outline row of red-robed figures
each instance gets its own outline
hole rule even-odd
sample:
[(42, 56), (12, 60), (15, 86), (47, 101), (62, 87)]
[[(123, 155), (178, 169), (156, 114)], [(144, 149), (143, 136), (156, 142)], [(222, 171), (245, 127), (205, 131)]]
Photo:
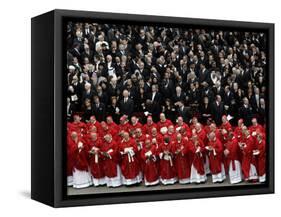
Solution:
[(126, 117), (122, 117), (121, 124), (115, 127), (110, 116), (107, 122), (98, 123), (93, 116), (88, 124), (80, 122), (79, 116), (74, 117), (74, 122), (68, 124), (68, 154), (67, 158), (68, 166), (68, 186), (79, 188), (91, 186), (107, 185), (109, 187), (117, 187), (123, 185), (130, 185), (139, 183), (143, 181), (146, 186), (155, 185), (160, 182), (165, 185), (178, 182), (182, 184), (191, 183), (204, 183), (207, 179), (207, 174), (211, 173), (213, 182), (223, 182), (228, 174), (231, 185), (243, 181), (266, 182), (266, 171), (265, 167), (266, 155), (265, 130), (262, 126), (258, 124), (255, 117), (252, 121), (253, 125), (247, 128), (240, 119), (236, 128), (232, 127), (224, 116), (222, 125), (218, 128), (212, 123), (204, 127), (194, 117), (190, 128), (179, 116), (176, 127), (170, 121), (166, 119), (164, 114), (161, 114), (159, 123), (153, 123), (152, 118), (148, 116), (147, 125), (135, 127), (134, 118), (127, 129), (122, 129), (122, 124), (128, 123)]

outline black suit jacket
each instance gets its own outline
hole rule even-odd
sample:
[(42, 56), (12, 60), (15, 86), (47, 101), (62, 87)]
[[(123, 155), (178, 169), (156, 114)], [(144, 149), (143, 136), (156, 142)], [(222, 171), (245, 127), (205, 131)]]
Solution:
[(199, 72), (199, 77), (198, 75), (199, 79), (200, 84), (201, 83), (205, 81), (205, 82), (209, 83), (210, 78), (209, 71), (207, 69), (203, 72), (201, 69)]
[(188, 123), (191, 118), (191, 111), (186, 107), (182, 108), (184, 109), (178, 108), (177, 113), (178, 111), (178, 116), (181, 116), (183, 118), (184, 122)]
[[(253, 109), (253, 112), (256, 113), (258, 112), (259, 108), (259, 106), (258, 106), (255, 94), (253, 95), (252, 96), (250, 100), (251, 105)], [(261, 98), (259, 95), (259, 100)]]
[(120, 112), (123, 115), (131, 116), (134, 110), (134, 101), (132, 99), (128, 98), (127, 102), (125, 104), (124, 99), (120, 100), (119, 104)]
[(218, 106), (216, 102), (216, 100), (212, 105), (212, 110), (211, 108), (213, 118), (215, 122), (218, 126), (221, 125), (222, 121), (221, 119), (222, 117), (225, 113), (224, 108), (224, 104), (221, 102)]
[(253, 116), (252, 109), (253, 108), (249, 105), (247, 108), (243, 105), (242, 105), (239, 110), (240, 118), (242, 118), (243, 119), (246, 126), (250, 126), (251, 124), (251, 120)]
[(98, 121), (100, 122), (105, 120), (106, 110), (105, 105), (102, 103), (101, 102), (97, 108), (97, 106), (95, 103), (92, 108), (93, 109), (93, 113)]
[(230, 91), (230, 93), (229, 94), (225, 93), (224, 100), (224, 104), (229, 106), (231, 103), (231, 102), (234, 98), (234, 94)]
[(158, 120), (159, 115), (161, 112), (162, 95), (158, 92), (157, 92), (155, 96), (153, 102), (152, 100), (152, 93), (149, 93), (147, 97), (147, 99), (152, 101), (152, 102), (149, 106), (148, 104), (147, 107), (148, 111), (152, 114), (153, 118), (156, 118), (153, 120)]

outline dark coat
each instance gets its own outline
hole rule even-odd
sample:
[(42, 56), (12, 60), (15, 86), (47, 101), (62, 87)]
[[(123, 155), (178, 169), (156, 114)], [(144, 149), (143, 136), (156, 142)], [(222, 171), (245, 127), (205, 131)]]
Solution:
[(127, 102), (125, 104), (124, 99), (120, 100), (119, 102), (119, 106), (121, 115), (126, 115), (130, 117), (132, 114), (134, 110), (134, 101), (132, 99), (128, 98)]
[(224, 108), (224, 104), (222, 102), (218, 105), (216, 101), (212, 104), (211, 112), (212, 110), (212, 115), (213, 119), (218, 126), (220, 126), (222, 122), (221, 117), (222, 119), (222, 117), (225, 113)]
[(106, 109), (104, 104), (102, 103), (100, 103), (98, 107), (97, 104), (93, 104), (92, 110), (93, 108), (93, 113), (95, 116), (97, 120), (98, 121), (100, 122), (105, 120), (106, 113)]

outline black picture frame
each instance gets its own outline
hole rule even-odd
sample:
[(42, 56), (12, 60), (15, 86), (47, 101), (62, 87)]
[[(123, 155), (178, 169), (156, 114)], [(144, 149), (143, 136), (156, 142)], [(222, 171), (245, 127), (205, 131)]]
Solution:
[[(54, 10), (36, 17), (32, 18), (31, 40), (32, 62), (31, 66), (32, 70), (31, 74), (32, 84), (31, 88), (32, 92), (31, 96), (32, 98), (31, 113), (32, 119), (31, 170), (32, 174), (31, 181), (31, 198), (54, 207), (61, 207), (121, 203), (153, 201), (198, 198), (231, 196), (274, 193), (274, 24), (270, 23), (263, 23), (217, 20), (171, 17), (124, 14), (82, 11), (60, 10)], [(202, 27), (218, 27), (227, 29), (232, 28), (264, 31), (268, 36), (268, 94), (267, 111), (268, 119), (267, 130), (267, 141), (268, 145), (267, 156), (267, 182), (261, 185), (245, 186), (236, 186), (226, 187), (178, 190), (152, 191), (135, 193), (134, 192), (94, 195), (68, 196), (66, 194), (65, 164), (66, 160), (65, 154), (66, 148), (65, 144), (66, 126), (64, 84), (63, 86), (65, 65), (63, 41), (63, 23), (69, 19), (76, 19), (83, 20), (94, 19), (105, 22), (105, 21), (131, 23), (150, 23), (193, 26)]]

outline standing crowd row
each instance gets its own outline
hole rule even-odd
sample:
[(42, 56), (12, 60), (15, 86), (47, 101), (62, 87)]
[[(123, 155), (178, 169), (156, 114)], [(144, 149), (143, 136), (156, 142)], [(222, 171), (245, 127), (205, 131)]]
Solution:
[(211, 175), (213, 183), (222, 183), (227, 178), (232, 185), (243, 181), (252, 182), (266, 182), (266, 141), (265, 128), (257, 122), (256, 118), (252, 118), (252, 125), (247, 127), (243, 122), (243, 118), (238, 120), (238, 125), (234, 127), (229, 122), (226, 116), (222, 116), (222, 124), (218, 126), (210, 120), (204, 125), (198, 122), (196, 117), (192, 118), (190, 125), (184, 122), (182, 117), (178, 117), (175, 125), (161, 113), (158, 123), (153, 122), (153, 118), (149, 115), (145, 124), (138, 122), (138, 117), (132, 116), (129, 120), (128, 116), (121, 116), (119, 126), (113, 120), (111, 116), (106, 117), (106, 121), (98, 122), (93, 115), (87, 123), (81, 121), (80, 115), (74, 115), (74, 121), (67, 124), (67, 178), (68, 186), (75, 188), (83, 188), (91, 186), (105, 185), (109, 187), (117, 187), (123, 185), (134, 185), (143, 182), (145, 186), (156, 185), (160, 183), (164, 185), (171, 184), (203, 183), (207, 182), (207, 174)]

